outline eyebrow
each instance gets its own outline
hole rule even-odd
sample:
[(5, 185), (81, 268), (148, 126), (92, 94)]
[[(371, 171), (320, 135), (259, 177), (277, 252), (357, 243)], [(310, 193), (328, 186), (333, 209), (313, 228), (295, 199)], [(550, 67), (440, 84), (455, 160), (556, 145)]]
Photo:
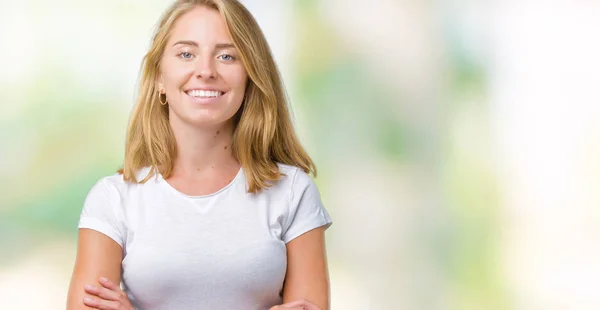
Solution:
[[(182, 41), (178, 41), (172, 45), (175, 46), (179, 44), (186, 45), (190, 45), (195, 47), (199, 47), (199, 45), (197, 42), (189, 40), (180, 40)], [(235, 48), (235, 46), (233, 44), (229, 43), (218, 43), (220, 44), (216, 44), (216, 48), (220, 49), (229, 48)]]

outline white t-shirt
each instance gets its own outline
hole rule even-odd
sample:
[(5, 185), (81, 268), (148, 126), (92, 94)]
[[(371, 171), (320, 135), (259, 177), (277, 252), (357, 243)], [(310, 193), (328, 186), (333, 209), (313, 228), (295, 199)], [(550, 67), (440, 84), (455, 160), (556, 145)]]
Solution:
[[(243, 169), (240, 170), (232, 182), (216, 193), (197, 197), (185, 195), (172, 187), (158, 173), (143, 185), (123, 181), (122, 175), (117, 174), (100, 179), (89, 192), (80, 217), (79, 228), (88, 228), (103, 233), (123, 247), (122, 286), (136, 309), (267, 309), (282, 302), (281, 294), (287, 266), (286, 243), (308, 231), (321, 226), (329, 227), (332, 222), (328, 213), (323, 206), (315, 183), (304, 171), (292, 166), (279, 164), (280, 171), (285, 174), (273, 186), (255, 194), (249, 194)], [(150, 168), (140, 170), (139, 177), (146, 176)]]

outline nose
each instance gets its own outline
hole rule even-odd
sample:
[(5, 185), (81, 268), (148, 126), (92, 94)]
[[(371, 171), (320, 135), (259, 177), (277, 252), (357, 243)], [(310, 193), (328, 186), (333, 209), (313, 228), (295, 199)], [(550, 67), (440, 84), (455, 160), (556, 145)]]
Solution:
[(195, 74), (197, 78), (210, 79), (215, 79), (216, 77), (216, 71), (214, 61), (211, 56), (205, 56), (203, 57), (198, 59), (196, 67), (196, 71)]

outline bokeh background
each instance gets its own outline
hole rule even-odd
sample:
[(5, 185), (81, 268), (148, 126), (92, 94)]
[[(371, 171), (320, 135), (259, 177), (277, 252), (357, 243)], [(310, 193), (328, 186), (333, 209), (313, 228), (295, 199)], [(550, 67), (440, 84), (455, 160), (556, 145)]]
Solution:
[[(319, 167), (317, 182), (334, 223), (327, 233), (333, 309), (522, 309), (526, 310), (600, 309), (600, 5), (599, 1), (417, 0), (245, 0), (269, 39), (288, 88), (299, 134)], [(145, 0), (74, 1), (0, 0), (0, 299), (3, 309), (63, 309), (76, 251), (77, 222), (84, 197), (95, 181), (121, 167), (127, 121), (134, 99), (139, 66), (157, 19), (171, 1)]]

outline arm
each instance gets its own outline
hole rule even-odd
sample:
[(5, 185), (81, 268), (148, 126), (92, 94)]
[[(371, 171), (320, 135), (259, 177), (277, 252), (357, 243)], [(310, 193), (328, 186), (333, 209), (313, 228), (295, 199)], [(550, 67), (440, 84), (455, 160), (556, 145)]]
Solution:
[(288, 262), (283, 294), (283, 302), (287, 303), (295, 300), (304, 299), (316, 305), (323, 310), (329, 310), (329, 279), (325, 248), (324, 227), (319, 227), (303, 234), (287, 243), (287, 258)]
[(122, 255), (122, 249), (120, 245), (107, 236), (99, 232), (89, 229), (79, 229), (77, 256), (68, 294), (67, 303), (67, 310), (74, 310), (93, 309), (83, 304), (83, 298), (91, 296), (84, 291), (85, 284), (100, 285), (98, 279), (103, 276), (109, 279), (114, 283), (120, 283), (120, 278)]

